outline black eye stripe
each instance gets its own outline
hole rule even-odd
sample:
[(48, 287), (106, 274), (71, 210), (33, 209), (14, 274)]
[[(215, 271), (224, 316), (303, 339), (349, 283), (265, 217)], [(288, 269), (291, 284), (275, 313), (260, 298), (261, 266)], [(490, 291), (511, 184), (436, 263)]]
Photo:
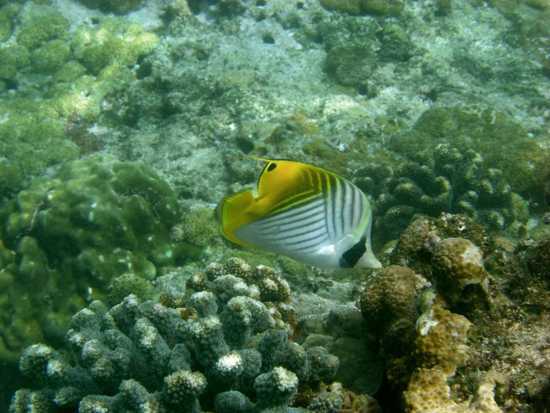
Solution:
[(277, 164), (272, 162), (272, 163), (269, 164), (267, 168), (267, 170), (268, 172), (274, 170), (277, 166)]

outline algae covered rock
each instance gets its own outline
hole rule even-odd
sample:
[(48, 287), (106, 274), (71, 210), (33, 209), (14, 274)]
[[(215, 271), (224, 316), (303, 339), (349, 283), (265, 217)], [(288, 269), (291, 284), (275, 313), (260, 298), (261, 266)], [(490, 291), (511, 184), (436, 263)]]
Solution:
[[(473, 299), (473, 295), (485, 295), (488, 287), (487, 273), (484, 267), (482, 252), (479, 247), (474, 244), (470, 241), (462, 238), (446, 238), (436, 244), (433, 254), (433, 259), (434, 273), (439, 289), (449, 301), (450, 303), (455, 304), (461, 299), (462, 294), (467, 295), (469, 299)], [(469, 291), (464, 292), (465, 288)]]
[(96, 75), (111, 65), (115, 68), (133, 64), (138, 58), (147, 54), (156, 46), (159, 40), (155, 34), (146, 31), (142, 26), (125, 22), (115, 18), (104, 18), (98, 26), (80, 26), (72, 37), (71, 44), (75, 57), (91, 74)]
[(453, 309), (463, 309), (484, 308), (488, 303), (488, 279), (489, 275), (484, 265), (484, 254), (490, 252), (488, 235), (481, 226), (466, 216), (447, 214), (442, 214), (437, 220), (425, 217), (416, 217), (402, 234), (392, 254), (391, 261), (402, 265), (406, 265), (417, 271), (434, 284), (437, 290)]
[(550, 283), (550, 238), (543, 238), (529, 247), (525, 253), (527, 265), (532, 275)]
[(435, 303), (422, 314), (417, 322), (416, 350), (419, 357), (419, 364), (426, 367), (438, 367), (443, 371), (450, 375), (454, 374), (457, 367), (463, 364), (467, 360), (468, 354), (467, 338), (468, 332), (472, 325), (470, 321), (461, 315), (453, 313), (443, 307), (439, 304)]
[(69, 59), (71, 53), (70, 46), (66, 41), (57, 39), (59, 40), (53, 40), (32, 51), (31, 56), (31, 63), (34, 71), (50, 74), (54, 73), (64, 65)]
[[(39, 337), (43, 340), (57, 339), (67, 324), (70, 314), (92, 297), (104, 297), (110, 283), (116, 276), (129, 273), (142, 279), (150, 280), (156, 277), (160, 268), (186, 259), (185, 251), (170, 239), (170, 229), (178, 219), (179, 209), (174, 193), (168, 185), (150, 169), (140, 164), (107, 161), (97, 158), (68, 163), (50, 178), (39, 178), (5, 205), (0, 212), (3, 224), (2, 235), (6, 247), (15, 258), (9, 270), (19, 281), (10, 286), (6, 293), (14, 299), (3, 303), (2, 329), (5, 333), (1, 345), (4, 360), (16, 354), (22, 346)], [(33, 329), (34, 333), (19, 331), (22, 326)], [(124, 290), (118, 280), (118, 290)]]
[(404, 0), (363, 0), (363, 8), (366, 13), (375, 15), (384, 16), (399, 16), (404, 8)]
[(321, 5), (328, 10), (331, 10), (343, 13), (353, 14), (354, 15), (361, 14), (363, 10), (362, 6), (365, 0), (320, 0)]
[(10, 38), (13, 32), (15, 26), (14, 21), (17, 16), (21, 6), (17, 3), (7, 4), (5, 5), (0, 2), (0, 42), (4, 42)]
[(399, 16), (403, 9), (405, 3), (401, 0), (321, 0), (321, 5), (328, 10), (332, 10), (338, 12), (356, 15), (359, 14), (371, 14), (381, 16)]
[(379, 343), (380, 353), (385, 360), (386, 376), (393, 386), (405, 382), (414, 360), (411, 356), (414, 348), (415, 334), (415, 324), (419, 315), (418, 304), (423, 291), (431, 285), (426, 279), (409, 268), (402, 266), (390, 265), (368, 280), (360, 295), (360, 306), (368, 331), (374, 334)]
[[(69, 161), (78, 157), (78, 149), (76, 145), (65, 138), (63, 121), (59, 117), (54, 108), (49, 105), (29, 99), (20, 99), (0, 101), (0, 110), (3, 114), (3, 120), (0, 124), (0, 151), (5, 157), (3, 169), (19, 176), (20, 181), (25, 182), (29, 177), (42, 173), (45, 169), (63, 161)], [(28, 52), (24, 52), (15, 59), (23, 58), (29, 59)], [(3, 63), (0, 59), (0, 72)], [(0, 49), (0, 56), (2, 51), (7, 49)], [(10, 50), (18, 47), (13, 46)], [(19, 73), (16, 68), (15, 73)]]
[(336, 82), (345, 86), (353, 86), (357, 87), (367, 82), (367, 81), (376, 68), (377, 63), (376, 59), (376, 55), (372, 52), (368, 46), (355, 46), (339, 46), (330, 49), (327, 54), (325, 64), (325, 70), (328, 75), (333, 78)]
[(143, 0), (119, 0), (115, 1), (105, 0), (78, 0), (83, 4), (88, 7), (95, 9), (99, 9), (104, 12), (110, 12), (120, 14), (124, 14), (136, 9), (142, 5)]
[(472, 325), (470, 321), (461, 315), (453, 313), (435, 303), (419, 318), (417, 325), (416, 351), (419, 365), (413, 373), (406, 389), (403, 394), (407, 411), (418, 413), (434, 410), (453, 412), (482, 413), (482, 412), (499, 413), (503, 411), (496, 402), (495, 387), (498, 375), (491, 372), (480, 374), (481, 378), (474, 388), (469, 390), (474, 394), (471, 398), (464, 400), (457, 399), (448, 382), (456, 375), (456, 370), (467, 362), (471, 350), (467, 343), (468, 335)]

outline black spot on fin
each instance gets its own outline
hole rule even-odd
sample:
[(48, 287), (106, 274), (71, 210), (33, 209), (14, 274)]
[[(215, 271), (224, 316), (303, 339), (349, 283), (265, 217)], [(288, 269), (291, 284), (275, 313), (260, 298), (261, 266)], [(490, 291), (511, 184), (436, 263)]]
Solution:
[(363, 236), (360, 240), (343, 254), (339, 261), (340, 267), (345, 268), (350, 268), (354, 267), (366, 251), (366, 236)]

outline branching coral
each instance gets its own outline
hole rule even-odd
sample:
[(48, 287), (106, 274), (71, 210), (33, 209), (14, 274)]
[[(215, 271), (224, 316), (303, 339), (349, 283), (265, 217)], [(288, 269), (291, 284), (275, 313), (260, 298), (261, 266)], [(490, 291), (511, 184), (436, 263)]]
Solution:
[[(61, 353), (43, 344), (33, 345), (25, 350), (20, 361), (20, 369), (35, 389), (21, 389), (15, 394), (10, 412), (48, 411), (77, 407), (83, 412), (112, 411), (159, 412), (199, 412), (215, 406), (218, 412), (259, 412), (286, 411), (300, 384), (314, 384), (320, 381), (330, 382), (338, 367), (338, 359), (321, 346), (304, 348), (288, 339), (292, 326), (286, 322), (283, 313), (274, 310), (288, 305), (289, 291), (283, 280), (272, 270), (264, 267), (252, 268), (242, 261), (232, 260), (225, 265), (212, 265), (207, 269), (204, 287), (179, 302), (186, 307), (169, 307), (150, 301), (141, 302), (132, 294), (110, 309), (98, 300), (74, 315), (66, 340), (67, 348), (74, 357), (75, 363)], [(268, 287), (249, 283), (258, 274), (272, 281)], [(197, 289), (204, 274), (198, 274), (191, 283)]]

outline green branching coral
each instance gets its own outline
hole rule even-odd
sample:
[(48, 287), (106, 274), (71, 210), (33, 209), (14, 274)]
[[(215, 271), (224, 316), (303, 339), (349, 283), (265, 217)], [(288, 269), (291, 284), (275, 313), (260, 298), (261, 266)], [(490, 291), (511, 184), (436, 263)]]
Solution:
[(462, 213), (488, 225), (493, 230), (509, 230), (516, 233), (524, 228), (529, 216), (527, 203), (519, 194), (515, 193), (502, 170), (490, 167), (481, 154), (470, 148), (465, 150), (453, 145), (442, 143), (432, 148), (426, 148), (421, 152), (406, 154), (406, 159), (396, 166), (392, 164), (373, 163), (357, 171), (355, 179), (356, 184), (370, 194), (376, 197), (375, 214), (380, 217), (375, 225), (395, 236), (404, 229), (414, 214), (424, 214), (436, 217), (443, 212)]
[(412, 132), (409, 136), (402, 136), (392, 142), (393, 148), (407, 156), (441, 144), (451, 144), (456, 147), (467, 148), (481, 155), (483, 167), (499, 169), (503, 175), (504, 180), (510, 184), (512, 191), (537, 198), (537, 171), (544, 167), (547, 151), (540, 147), (529, 135), (525, 128), (503, 112), (487, 109), (481, 111), (477, 108), (461, 107), (435, 107), (424, 112), (416, 123)]

